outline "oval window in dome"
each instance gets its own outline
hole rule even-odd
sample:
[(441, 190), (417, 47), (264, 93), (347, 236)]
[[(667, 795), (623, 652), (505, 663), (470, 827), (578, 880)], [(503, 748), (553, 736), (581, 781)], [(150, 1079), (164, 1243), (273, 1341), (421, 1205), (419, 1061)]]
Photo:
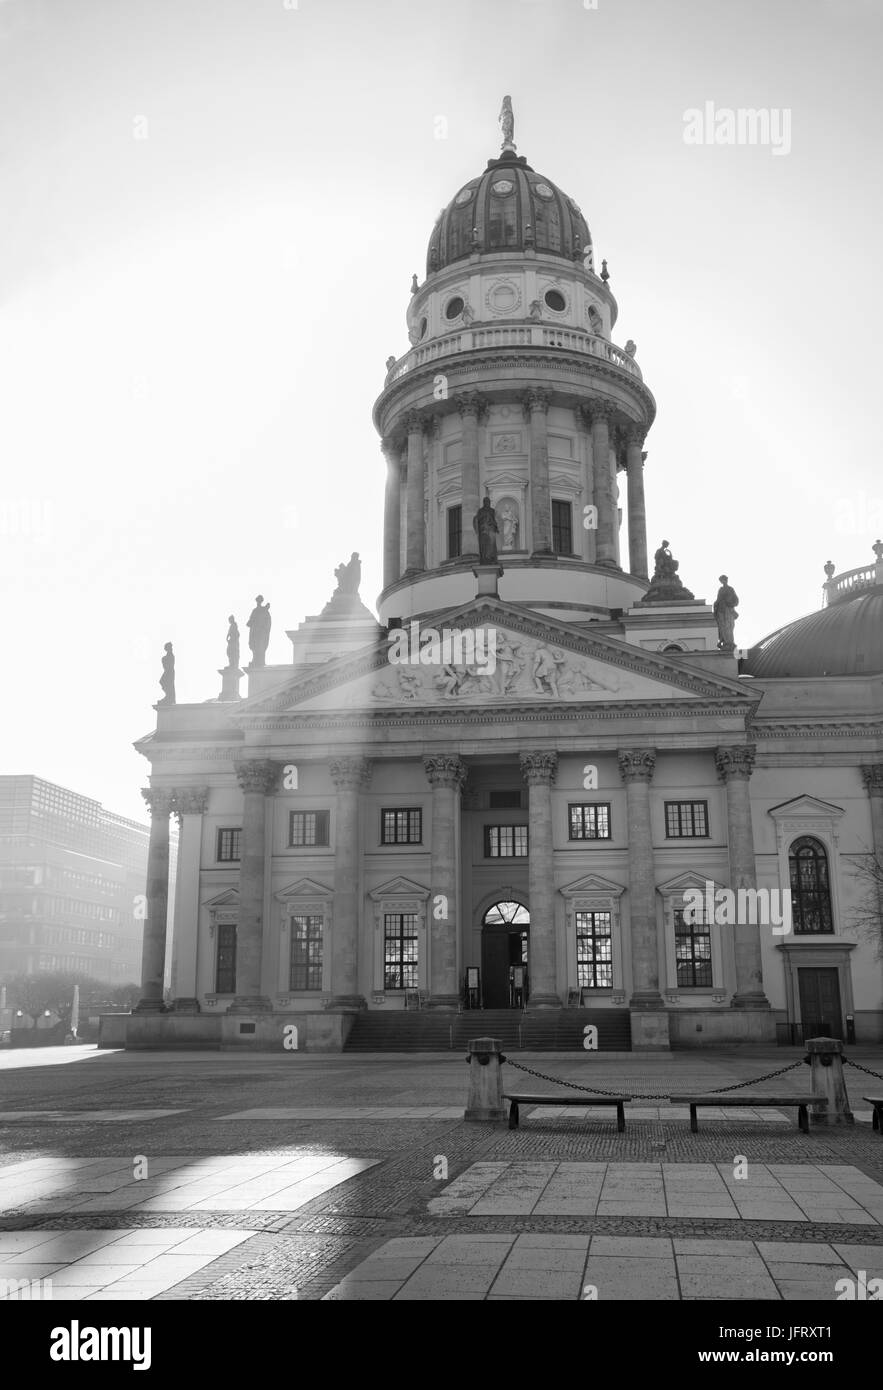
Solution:
[(551, 289), (545, 292), (544, 299), (547, 307), (556, 312), (561, 312), (565, 310), (566, 306), (566, 302), (564, 296), (557, 290)]
[(536, 194), (545, 199), (551, 199), (554, 195), (554, 191), (548, 184), (542, 183), (538, 183), (535, 187)]
[(502, 196), (510, 194), (514, 188), (513, 182), (506, 180), (499, 180), (492, 185), (492, 189), (495, 194)]
[(447, 304), (445, 310), (445, 317), (449, 320), (455, 319), (461, 315), (464, 307), (464, 302), (463, 298), (459, 296), (454, 296)]
[(458, 206), (467, 203), (472, 199), (474, 191), (473, 189), (468, 187), (463, 189), (456, 195), (455, 202)]

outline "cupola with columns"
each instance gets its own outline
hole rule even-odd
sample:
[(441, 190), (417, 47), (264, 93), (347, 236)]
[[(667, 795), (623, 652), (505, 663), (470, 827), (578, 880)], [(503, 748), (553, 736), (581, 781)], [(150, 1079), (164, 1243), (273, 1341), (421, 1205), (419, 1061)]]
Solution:
[(647, 593), (648, 573), (643, 478), (645, 437), (655, 417), (655, 403), (636, 362), (634, 343), (618, 348), (611, 336), (619, 312), (605, 270), (596, 274), (589, 226), (576, 203), (516, 153), (511, 102), (506, 97), (501, 115), (504, 144), (482, 174), (465, 182), (441, 214), (430, 237), (425, 283), (414, 281), (407, 317), (411, 347), (400, 359), (389, 360), (386, 381), (373, 413), (387, 463), (384, 533), (384, 586), (378, 602), (381, 622), (416, 617), (464, 603), (474, 594), (478, 544), (472, 521), (487, 494), (499, 523), (500, 597), (575, 622), (608, 619), (612, 610), (628, 610)]

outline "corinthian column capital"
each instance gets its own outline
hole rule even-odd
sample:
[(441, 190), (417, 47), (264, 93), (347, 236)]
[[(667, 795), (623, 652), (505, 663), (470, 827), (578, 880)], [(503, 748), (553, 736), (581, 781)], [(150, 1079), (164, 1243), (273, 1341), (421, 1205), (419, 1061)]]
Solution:
[(173, 788), (142, 788), (141, 794), (148, 806), (152, 818), (159, 818), (168, 817), (173, 808), (175, 793)]
[(618, 751), (618, 764), (621, 777), (624, 783), (643, 781), (649, 783), (652, 779), (654, 774), (656, 761), (656, 751), (652, 749), (630, 749)]
[(738, 745), (730, 747), (721, 747), (715, 750), (715, 763), (719, 779), (725, 783), (732, 779), (749, 779), (754, 767), (756, 752), (756, 745)]
[(338, 791), (358, 789), (366, 785), (370, 778), (371, 770), (371, 764), (369, 760), (358, 756), (345, 756), (331, 761), (329, 765), (330, 775), (335, 786)]
[(552, 391), (542, 388), (532, 388), (523, 393), (521, 399), (525, 418), (530, 419), (534, 412), (546, 414), (551, 403)]
[(647, 431), (645, 426), (636, 424), (631, 424), (626, 427), (624, 432), (626, 444), (630, 449), (635, 448), (642, 449), (646, 438)]
[(605, 422), (610, 426), (615, 414), (615, 407), (612, 402), (601, 399), (593, 399), (588, 407), (592, 425)]
[(406, 412), (402, 420), (402, 424), (405, 430), (409, 434), (423, 434), (425, 419), (423, 411), (413, 409)]
[(465, 391), (457, 393), (454, 399), (461, 418), (468, 416), (480, 420), (487, 414), (488, 408), (487, 401), (479, 391)]
[(235, 769), (238, 782), (241, 789), (244, 793), (256, 792), (266, 795), (274, 788), (278, 774), (277, 764), (269, 760), (246, 760), (236, 764)]
[(466, 780), (467, 772), (465, 764), (457, 755), (435, 755), (424, 757), (423, 762), (425, 773), (432, 788), (440, 787), (461, 790)]
[(552, 785), (556, 777), (558, 764), (558, 756), (557, 752), (533, 751), (520, 754), (520, 765), (523, 779), (528, 786)]
[(175, 788), (173, 794), (173, 808), (176, 815), (181, 816), (191, 814), (204, 814), (208, 807), (209, 787), (190, 787), (188, 788)]
[(876, 797), (883, 797), (883, 763), (861, 766), (862, 779), (869, 796)]

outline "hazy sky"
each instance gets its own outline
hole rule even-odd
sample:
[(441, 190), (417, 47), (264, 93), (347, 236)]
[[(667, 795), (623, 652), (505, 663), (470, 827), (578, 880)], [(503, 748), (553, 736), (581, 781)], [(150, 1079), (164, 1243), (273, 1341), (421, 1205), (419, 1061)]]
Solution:
[[(148, 765), (130, 746), (153, 726), (163, 642), (175, 642), (179, 702), (217, 696), (229, 612), (243, 625), (259, 591), (272, 601), (271, 663), (291, 659), (285, 630), (320, 610), (334, 589), (334, 565), (359, 549), (369, 606), (380, 590), (383, 462), (370, 416), (388, 356), (408, 350), (404, 318), (412, 272), (424, 279), (426, 242), (440, 207), (498, 151), (500, 98), (513, 96), (518, 151), (581, 204), (621, 309), (615, 341), (632, 339), (658, 409), (645, 468), (650, 549), (667, 536), (687, 586), (710, 601), (725, 569), (740, 596), (739, 646), (820, 605), (825, 560), (844, 570), (872, 561), (871, 544), (883, 530), (883, 476), (876, 434), (880, 375), (881, 2), (870, 0), (596, 0), (455, 0), (0, 0), (0, 523), (4, 658), (0, 772), (36, 772), (141, 820)], [(790, 110), (790, 148), (686, 145), (684, 112), (704, 106)]]

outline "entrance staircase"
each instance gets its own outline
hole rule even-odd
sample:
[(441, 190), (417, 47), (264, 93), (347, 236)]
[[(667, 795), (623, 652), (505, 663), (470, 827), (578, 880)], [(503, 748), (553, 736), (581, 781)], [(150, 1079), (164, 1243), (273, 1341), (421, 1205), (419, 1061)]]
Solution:
[(628, 1009), (561, 1009), (532, 1011), (506, 1010), (475, 1010), (454, 1014), (433, 1010), (394, 1011), (364, 1010), (357, 1015), (344, 1047), (346, 1052), (421, 1052), (465, 1049), (468, 1039), (488, 1036), (500, 1039), (504, 1051), (578, 1051), (583, 1049), (584, 1028), (591, 1023), (598, 1028), (598, 1051), (631, 1051), (630, 1017)]

